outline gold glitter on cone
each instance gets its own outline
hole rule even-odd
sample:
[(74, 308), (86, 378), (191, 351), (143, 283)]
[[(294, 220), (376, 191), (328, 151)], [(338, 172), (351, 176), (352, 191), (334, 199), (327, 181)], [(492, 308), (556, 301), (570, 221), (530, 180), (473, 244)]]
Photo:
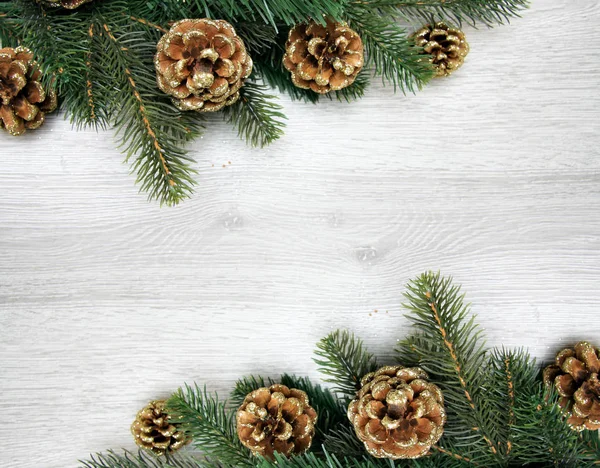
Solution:
[(426, 455), (430, 449), (441, 437), (446, 419), (442, 392), (435, 384), (429, 383), (427, 374), (421, 368), (405, 368), (401, 366), (387, 366), (364, 376), (361, 381), (362, 386), (354, 400), (350, 403), (347, 413), (358, 437), (364, 444), (367, 451), (376, 458), (402, 459), (414, 459)]
[(248, 394), (236, 414), (237, 428), (237, 433), (242, 444), (251, 450), (253, 454), (262, 456), (270, 460), (274, 459), (274, 452), (288, 456), (304, 453), (310, 446), (315, 433), (315, 426), (317, 419), (317, 413), (309, 404), (308, 397), (305, 392), (282, 385), (271, 385), (273, 386), (260, 388)]
[(191, 441), (172, 422), (170, 417), (165, 410), (166, 400), (155, 400), (139, 411), (131, 427), (131, 431), (138, 446), (151, 451), (158, 455), (163, 455), (167, 452), (176, 451)]
[(352, 84), (364, 64), (363, 44), (360, 36), (345, 23), (337, 23), (327, 19), (326, 26), (315, 22), (298, 24), (290, 30), (286, 46), (286, 50), (283, 60), (284, 67), (291, 72), (292, 80), (297, 87), (314, 91), (321, 94), (342, 89)]
[(4, 128), (12, 135), (21, 135), (27, 130), (36, 129), (42, 125), (46, 114), (55, 110), (57, 106), (57, 96), (53, 90), (45, 89), (41, 82), (42, 75), (33, 59), (33, 54), (29, 49), (22, 47), (0, 49), (0, 128)]
[(242, 40), (236, 33), (232, 25), (222, 20), (200, 19), (184, 19), (174, 24), (170, 30), (159, 41), (155, 58), (158, 85), (161, 90), (172, 97), (174, 105), (181, 110), (191, 110), (203, 112), (214, 112), (234, 103), (239, 99), (239, 90), (252, 71), (253, 63)]
[(423, 48), (424, 53), (429, 55), (436, 72), (436, 76), (448, 76), (463, 65), (465, 58), (469, 51), (469, 46), (462, 31), (456, 28), (452, 28), (441, 21), (432, 25), (427, 25), (415, 32), (413, 36), (416, 45)]
[(556, 356), (555, 363), (545, 368), (543, 374), (543, 379), (546, 386), (555, 388), (560, 397), (559, 403), (567, 416), (567, 421), (571, 428), (577, 431), (600, 429), (600, 350), (585, 341), (576, 344), (573, 349), (567, 348), (560, 351)]
[(62, 7), (66, 9), (75, 9), (86, 3), (93, 1), (91, 0), (37, 0), (38, 2), (51, 7)]

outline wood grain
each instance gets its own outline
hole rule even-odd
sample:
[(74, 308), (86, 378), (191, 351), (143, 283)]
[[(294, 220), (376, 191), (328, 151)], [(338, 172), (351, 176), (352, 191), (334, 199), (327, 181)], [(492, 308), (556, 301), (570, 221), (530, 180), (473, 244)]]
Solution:
[(600, 37), (597, 33), (598, 1), (538, 1), (511, 25), (490, 30), (465, 29), (472, 48), (464, 68), (448, 79), (437, 81), (415, 96), (401, 96), (375, 82), (364, 99), (350, 105), (334, 102), (313, 106), (283, 100), (289, 120), (286, 137), (266, 150), (248, 149), (216, 115), (205, 136), (191, 147), (200, 173), (195, 197), (172, 210), (147, 201), (139, 193), (108, 132), (72, 131), (68, 123), (54, 117), (41, 129), (17, 140), (0, 134), (2, 168), (0, 175), (0, 410), (2, 414), (0, 466), (66, 468), (93, 451), (133, 446), (128, 427), (137, 410), (149, 399), (165, 396), (186, 381), (198, 380), (224, 395), (238, 376), (255, 372), (273, 376), (284, 371), (318, 377), (311, 357), (315, 341), (334, 328), (347, 327), (361, 334), (371, 350), (390, 360), (395, 341), (408, 333), (401, 306), (404, 283), (426, 269), (440, 270), (462, 284), (492, 345), (525, 346), (541, 360), (550, 358), (559, 346), (581, 338), (600, 341), (600, 118)]

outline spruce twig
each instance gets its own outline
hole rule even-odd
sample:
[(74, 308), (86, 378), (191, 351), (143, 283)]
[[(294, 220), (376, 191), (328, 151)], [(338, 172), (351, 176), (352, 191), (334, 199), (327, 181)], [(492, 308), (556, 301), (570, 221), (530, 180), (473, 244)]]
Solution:
[(348, 400), (353, 399), (360, 386), (361, 377), (377, 369), (377, 363), (375, 357), (366, 351), (361, 340), (345, 330), (338, 330), (323, 338), (317, 345), (315, 363), (319, 366), (319, 370), (328, 377), (324, 381), (334, 384), (333, 390)]
[[(485, 390), (485, 375), (482, 371), (485, 367), (487, 356), (481, 330), (476, 325), (459, 287), (453, 286), (450, 278), (443, 278), (440, 274), (426, 273), (409, 283), (405, 296), (409, 302), (405, 306), (409, 312), (408, 316), (418, 333), (399, 343), (399, 362), (406, 363), (416, 356), (418, 365), (428, 372), (433, 382), (442, 388), (448, 412), (448, 419), (444, 433), (451, 436), (454, 444), (461, 449), (461, 455), (483, 465), (497, 463), (499, 455), (496, 440), (494, 414)], [(443, 438), (439, 445), (443, 446)]]
[(230, 466), (236, 466), (240, 467), (253, 465), (251, 459), (249, 451), (243, 447), (237, 436), (235, 425), (235, 413), (226, 408), (226, 402), (220, 402), (216, 396), (210, 396), (206, 390), (195, 384), (194, 386), (185, 385), (167, 401), (167, 408), (170, 415), (177, 420), (181, 427), (192, 439), (192, 443), (206, 455)]
[(153, 456), (151, 453), (141, 450), (137, 453), (126, 451), (119, 453), (112, 451), (91, 455), (89, 459), (81, 461), (81, 466), (85, 468), (198, 468), (203, 466), (207, 466), (206, 461), (188, 454), (168, 454), (162, 457)]
[(254, 147), (264, 147), (282, 136), (285, 124), (281, 121), (287, 117), (281, 112), (282, 107), (274, 102), (276, 96), (266, 94), (267, 87), (249, 81), (240, 90), (240, 99), (235, 104), (224, 109), (226, 119), (238, 129), (238, 135)]

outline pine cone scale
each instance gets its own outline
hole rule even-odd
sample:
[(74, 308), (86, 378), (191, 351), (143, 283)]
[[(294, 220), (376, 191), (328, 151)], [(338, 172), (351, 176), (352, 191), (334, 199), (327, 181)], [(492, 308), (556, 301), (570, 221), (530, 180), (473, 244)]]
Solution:
[(431, 55), (430, 59), (436, 71), (436, 76), (447, 76), (462, 66), (469, 51), (469, 46), (462, 31), (458, 29), (450, 27), (443, 22), (439, 22), (431, 25), (427, 25), (415, 32), (413, 36), (415, 44), (423, 49), (425, 53)]
[(232, 104), (239, 98), (239, 90), (252, 69), (252, 61), (246, 51), (243, 41), (238, 37), (230, 24), (221, 20), (197, 19), (199, 20), (182, 20), (175, 24), (168, 33), (164, 35), (158, 43), (155, 64), (159, 88), (173, 97), (173, 103), (181, 110), (194, 110), (202, 112), (215, 111)]
[(164, 455), (165, 453), (177, 450), (191, 441), (183, 431), (178, 430), (177, 425), (170, 423), (170, 417), (166, 412), (165, 408), (166, 404), (166, 400), (157, 400), (149, 403), (146, 407), (139, 411), (131, 427), (131, 431), (138, 446), (151, 451), (158, 455)]
[(378, 458), (402, 459), (419, 457), (428, 453), (432, 445), (436, 443), (442, 435), (445, 422), (445, 413), (442, 394), (438, 387), (426, 381), (427, 375), (421, 368), (404, 368), (400, 366), (387, 366), (365, 376), (361, 381), (361, 387), (355, 400), (350, 403), (347, 413), (357, 435), (371, 455)]
[(363, 44), (357, 33), (342, 23), (336, 23), (328, 19), (326, 26), (317, 23), (299, 24), (290, 30), (283, 60), (284, 67), (292, 73), (292, 82), (298, 87), (311, 90), (322, 94), (332, 91), (339, 90), (353, 83), (363, 64), (364, 59)]
[(600, 351), (587, 342), (580, 342), (575, 345), (574, 349), (568, 348), (562, 350), (556, 355), (555, 363), (546, 367), (543, 373), (543, 379), (546, 387), (553, 387), (561, 397), (559, 403), (566, 415), (568, 424), (576, 431), (600, 429), (600, 383), (598, 375), (600, 368)]
[(37, 64), (33, 61), (33, 54), (27, 49), (20, 47), (15, 49), (11, 48), (0, 49), (0, 128), (5, 128), (11, 135), (20, 135), (27, 130), (36, 129), (44, 122), (45, 114), (54, 111), (57, 106), (56, 94), (51, 90), (46, 92), (40, 81), (42, 75), (37, 68)]
[(309, 403), (306, 393), (296, 389), (291, 389), (282, 385), (273, 385), (269, 387), (259, 388), (248, 395), (238, 410), (236, 416), (238, 436), (243, 445), (250, 449), (256, 455), (260, 455), (272, 460), (275, 452), (288, 456), (305, 452), (310, 446), (315, 433), (316, 413)]

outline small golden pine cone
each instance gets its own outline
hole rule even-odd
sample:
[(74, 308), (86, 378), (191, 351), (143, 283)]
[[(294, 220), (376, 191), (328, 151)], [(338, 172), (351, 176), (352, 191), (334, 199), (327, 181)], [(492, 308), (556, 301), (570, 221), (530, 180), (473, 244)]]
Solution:
[(600, 368), (600, 350), (585, 341), (575, 344), (574, 349), (566, 348), (557, 353), (555, 364), (546, 367), (543, 372), (543, 380), (547, 387), (554, 387), (560, 396), (559, 404), (567, 416), (567, 421), (571, 428), (577, 431), (600, 429), (600, 382), (599, 378)]
[(27, 130), (35, 129), (42, 125), (46, 114), (55, 110), (57, 106), (57, 97), (54, 91), (50, 89), (45, 89), (41, 82), (42, 75), (33, 59), (33, 54), (29, 49), (22, 47), (0, 49), (0, 128), (4, 128), (12, 135), (21, 135)]
[(75, 9), (86, 3), (93, 1), (91, 0), (36, 0), (40, 3), (42, 3), (50, 7), (62, 7), (66, 9)]
[(239, 90), (252, 71), (253, 63), (242, 40), (236, 33), (232, 25), (223, 20), (199, 19), (184, 19), (174, 24), (168, 32), (159, 41), (155, 58), (158, 86), (164, 92), (172, 96), (173, 104), (181, 110), (193, 110), (203, 112), (217, 111), (236, 102), (239, 98)]
[(420, 368), (405, 368), (401, 366), (387, 366), (364, 376), (361, 381), (362, 386), (354, 400), (350, 403), (347, 413), (358, 437), (364, 444), (367, 451), (376, 458), (402, 459), (413, 459), (426, 455), (430, 449), (442, 436), (446, 417), (441, 390), (434, 384), (427, 382), (428, 375)]
[(308, 397), (304, 391), (277, 384), (269, 387), (262, 387), (248, 394), (236, 414), (238, 436), (243, 445), (250, 449), (254, 455), (260, 455), (270, 460), (274, 459), (274, 451), (287, 457), (303, 453), (310, 447), (315, 433), (315, 426), (317, 419), (317, 413), (309, 404)]
[(165, 409), (166, 400), (155, 400), (139, 411), (131, 427), (131, 431), (138, 446), (151, 451), (158, 455), (163, 455), (167, 452), (173, 452), (188, 444), (191, 440), (170, 421), (170, 417)]
[(321, 94), (342, 89), (352, 84), (364, 64), (364, 54), (362, 41), (358, 33), (351, 29), (344, 23), (336, 23), (328, 19), (325, 26), (314, 22), (298, 24), (290, 30), (283, 60), (284, 67), (291, 72), (293, 82), (298, 88), (308, 89)]
[(438, 22), (432, 25), (426, 25), (414, 33), (413, 37), (416, 45), (423, 48), (423, 52), (431, 56), (431, 60), (436, 72), (436, 76), (447, 76), (462, 66), (469, 51), (469, 46), (462, 31), (456, 28), (452, 28), (442, 22)]

